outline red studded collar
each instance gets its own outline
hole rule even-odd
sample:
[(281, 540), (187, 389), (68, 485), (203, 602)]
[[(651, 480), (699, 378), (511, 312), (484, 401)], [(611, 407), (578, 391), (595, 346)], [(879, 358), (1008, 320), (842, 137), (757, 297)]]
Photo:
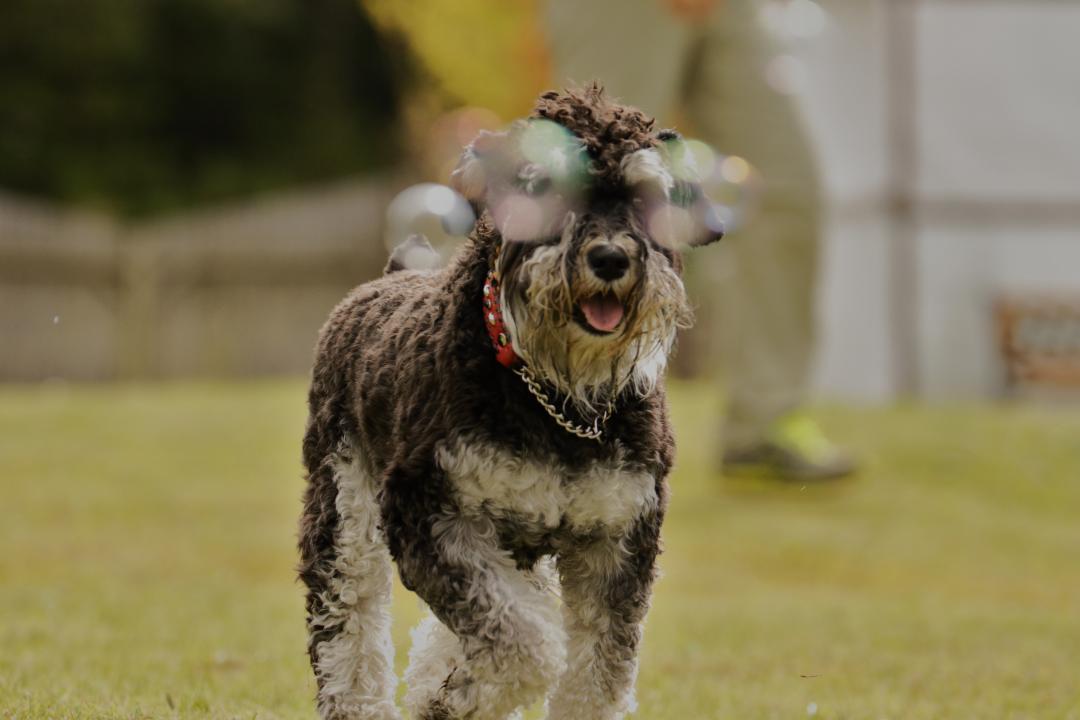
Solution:
[(594, 418), (591, 425), (585, 426), (568, 419), (559, 411), (522, 359), (514, 351), (510, 335), (501, 310), (500, 277), (498, 266), (499, 251), (497, 247), (485, 280), (482, 293), (484, 323), (498, 362), (518, 375), (539, 404), (560, 427), (577, 437), (602, 442), (605, 425), (615, 409), (614, 399), (610, 400), (604, 410)]
[(514, 368), (522, 364), (522, 360), (515, 352), (513, 348), (510, 335), (501, 310), (501, 299), (499, 279), (499, 272), (497, 268), (498, 254), (497, 250), (483, 286), (483, 309), (485, 326), (496, 354), (496, 358), (499, 363), (508, 368)]

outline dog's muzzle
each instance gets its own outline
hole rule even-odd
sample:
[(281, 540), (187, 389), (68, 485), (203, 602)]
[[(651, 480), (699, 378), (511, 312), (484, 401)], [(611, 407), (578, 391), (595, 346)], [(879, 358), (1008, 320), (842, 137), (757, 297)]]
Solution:
[(587, 260), (590, 270), (599, 278), (608, 282), (613, 282), (623, 277), (630, 268), (630, 259), (626, 252), (617, 245), (604, 243), (593, 247), (587, 252)]

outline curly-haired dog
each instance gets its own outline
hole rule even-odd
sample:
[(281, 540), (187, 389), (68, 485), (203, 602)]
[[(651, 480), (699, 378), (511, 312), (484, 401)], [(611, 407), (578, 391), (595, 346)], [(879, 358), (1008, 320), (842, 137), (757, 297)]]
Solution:
[(658, 131), (644, 114), (609, 101), (596, 84), (581, 90), (544, 94), (531, 117), (502, 133), (481, 135), (465, 152), (453, 180), (480, 215), (471, 239), (448, 268), (430, 272), (403, 271), (393, 259), (384, 278), (360, 286), (335, 309), (319, 337), (302, 454), (309, 474), (300, 529), (300, 576), (306, 585), (310, 657), (318, 684), (318, 708), (323, 718), (397, 718), (389, 610), (392, 557), (405, 586), (419, 595), (432, 612), (413, 633), (406, 702), (415, 719), (503, 720), (546, 695), (550, 719), (612, 720), (632, 710), (637, 651), (650, 598), (674, 445), (661, 377), (677, 329), (690, 321), (675, 237), (692, 246), (721, 235), (684, 161), (685, 147), (673, 131)]

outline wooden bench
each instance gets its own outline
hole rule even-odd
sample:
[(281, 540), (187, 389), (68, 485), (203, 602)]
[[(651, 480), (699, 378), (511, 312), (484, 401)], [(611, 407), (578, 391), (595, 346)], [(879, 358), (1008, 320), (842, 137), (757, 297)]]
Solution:
[(1080, 296), (1007, 296), (998, 300), (995, 309), (999, 345), (1005, 365), (1007, 389), (1013, 391), (1028, 387), (1080, 389)]

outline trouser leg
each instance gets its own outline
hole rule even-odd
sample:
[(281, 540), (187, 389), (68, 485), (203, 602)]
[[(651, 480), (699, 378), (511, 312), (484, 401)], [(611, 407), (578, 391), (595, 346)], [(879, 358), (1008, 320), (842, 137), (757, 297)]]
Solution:
[[(728, 388), (725, 446), (735, 448), (757, 442), (774, 419), (800, 405), (804, 397), (815, 337), (815, 288), (818, 262), (820, 207), (817, 173), (806, 134), (793, 98), (775, 91), (765, 80), (768, 63), (781, 52), (759, 21), (755, 0), (725, 0), (696, 51), (700, 54), (688, 83), (688, 114), (696, 132), (720, 152), (745, 157), (763, 176), (763, 191), (751, 222), (728, 237), (724, 260), (731, 265), (722, 272), (695, 274), (722, 279), (706, 294), (704, 310), (698, 313), (702, 326), (713, 322), (718, 331)], [(693, 259), (703, 264), (715, 263), (716, 256)]]
[(691, 28), (669, 16), (660, 0), (548, 0), (545, 7), (545, 17), (556, 82), (558, 86), (599, 80), (614, 97), (661, 119), (670, 115), (679, 98)]

